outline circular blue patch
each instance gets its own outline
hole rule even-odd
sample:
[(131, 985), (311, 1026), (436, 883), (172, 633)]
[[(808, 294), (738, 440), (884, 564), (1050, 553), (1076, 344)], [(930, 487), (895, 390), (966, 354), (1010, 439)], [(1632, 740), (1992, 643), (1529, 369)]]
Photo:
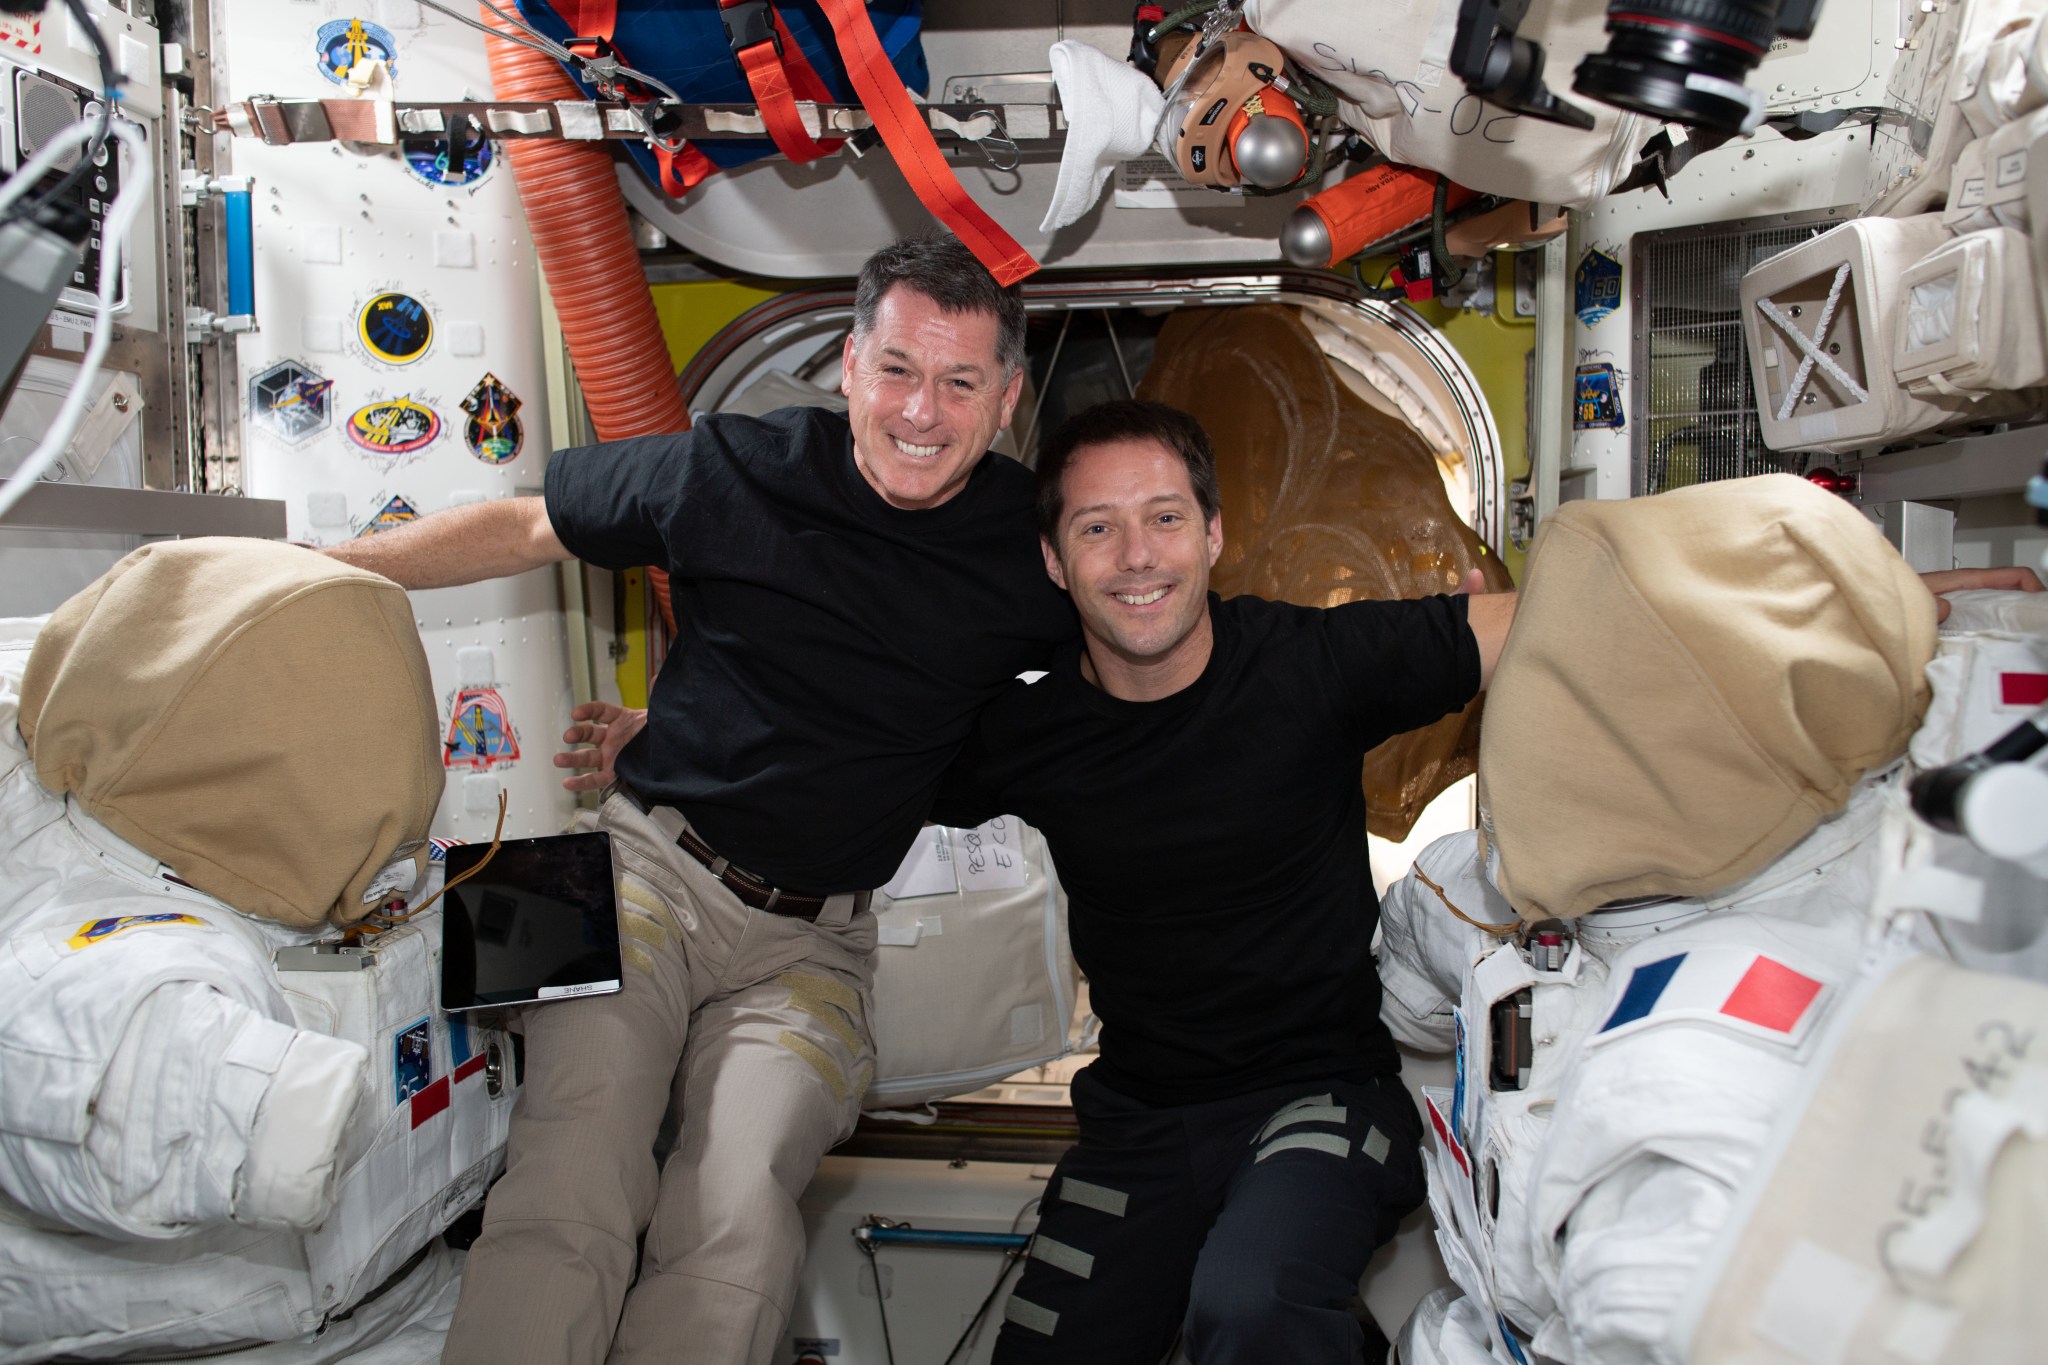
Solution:
[(402, 147), (405, 164), (412, 174), (426, 184), (438, 187), (466, 186), (475, 183), (490, 169), (494, 159), (490, 141), (479, 138), (470, 141), (459, 168), (450, 165), (451, 143), (447, 138), (418, 137), (404, 139)]
[(402, 293), (390, 292), (376, 295), (364, 305), (359, 318), (359, 336), (364, 346), (374, 358), (396, 365), (410, 364), (426, 352), (431, 342), (433, 329), (430, 313), (420, 301)]
[(380, 25), (362, 19), (342, 19), (323, 24), (316, 32), (316, 58), (322, 74), (334, 84), (345, 84), (349, 73), (358, 62), (371, 58), (382, 58), (392, 76), (396, 76), (396, 43), (390, 32)]

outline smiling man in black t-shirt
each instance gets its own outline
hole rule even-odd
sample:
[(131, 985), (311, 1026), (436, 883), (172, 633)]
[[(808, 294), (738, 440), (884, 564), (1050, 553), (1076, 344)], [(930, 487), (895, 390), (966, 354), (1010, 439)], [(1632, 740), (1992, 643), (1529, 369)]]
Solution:
[(1100, 1058), (1072, 1084), (1081, 1140), (1060, 1163), (997, 1349), (997, 1361), (1151, 1365), (1181, 1329), (1196, 1363), (1358, 1360), (1364, 1337), (1348, 1309), (1369, 1256), (1423, 1198), (1418, 1115), (1401, 1085), (1369, 949), (1378, 911), (1368, 866), (1360, 766), (1368, 748), (1465, 705), (1484, 687), (1513, 615), (1512, 594), (1308, 608), (1208, 593), (1209, 572), (1223, 546), (1212, 450), (1194, 418), (1159, 404), (1127, 400), (1084, 411), (1054, 435), (1039, 465), (1040, 526), (1047, 573), (1071, 594), (1084, 630), (1035, 682), (1015, 684), (987, 708), (941, 793), (933, 818), (957, 825), (1011, 812), (1041, 827), (1070, 898), (1071, 942), (1104, 1025)]
[[(546, 468), (545, 494), (454, 509), (329, 552), (415, 588), (468, 582), (577, 557), (606, 569), (656, 564), (669, 571), (679, 632), (632, 740), (585, 707), (570, 737), (608, 740), (620, 784), (601, 809), (619, 879), (624, 985), (620, 992), (527, 1010), (525, 1079), (509, 1132), (506, 1176), (492, 1189), (447, 1343), (447, 1362), (690, 1361), (766, 1365), (782, 1347), (805, 1242), (796, 1202), (826, 1148), (851, 1130), (873, 1065), (868, 1000), (875, 929), (866, 894), (897, 867), (978, 708), (1075, 631), (1071, 607), (1046, 579), (1036, 552), (1030, 475), (987, 446), (1012, 413), (1022, 384), (1024, 308), (953, 238), (931, 238), (886, 247), (863, 267), (843, 359), (848, 417), (817, 409), (704, 418), (692, 431), (556, 452)], [(657, 1173), (651, 1149), (673, 1092), (682, 1124), (673, 1154)]]

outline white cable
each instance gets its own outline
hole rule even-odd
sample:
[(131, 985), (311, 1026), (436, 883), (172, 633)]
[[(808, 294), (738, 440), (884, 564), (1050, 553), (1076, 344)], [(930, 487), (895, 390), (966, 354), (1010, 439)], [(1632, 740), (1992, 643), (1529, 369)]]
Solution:
[(440, 0), (419, 0), (420, 4), (486, 34), (538, 50), (564, 62), (576, 60), (572, 52), (515, 15), (506, 13), (488, 0), (483, 0), (485, 7), (516, 29), (515, 33), (498, 30)]
[(109, 135), (131, 156), (122, 163), (122, 188), (101, 226), (100, 270), (93, 336), (72, 387), (44, 439), (0, 489), (0, 514), (2, 518), (65, 451), (89, 401), (92, 382), (111, 344), (116, 287), (122, 270), (126, 239), (140, 208), (149, 196), (152, 178), (147, 172), (145, 139), (138, 127), (118, 117), (110, 124)]
[(15, 201), (39, 183), (43, 176), (55, 168), (56, 162), (70, 150), (71, 144), (90, 141), (100, 125), (98, 117), (87, 117), (65, 127), (49, 138), (25, 164), (0, 187), (0, 213), (4, 213)]
[[(517, 33), (494, 28), (440, 0), (419, 0), (420, 4), (494, 37), (500, 38), (543, 52), (587, 75), (588, 67), (585, 59), (524, 21), (516, 13), (510, 13), (487, 0), (480, 0), (484, 7), (515, 28)], [(616, 68), (617, 72), (660, 92), (677, 104), (685, 103), (680, 94), (661, 80), (620, 62)]]

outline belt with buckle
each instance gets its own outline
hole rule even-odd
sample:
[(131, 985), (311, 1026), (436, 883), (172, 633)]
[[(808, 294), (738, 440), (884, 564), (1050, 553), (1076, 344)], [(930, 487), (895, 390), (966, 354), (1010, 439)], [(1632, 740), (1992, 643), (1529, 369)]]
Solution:
[[(785, 891), (735, 865), (714, 850), (686, 826), (676, 838), (677, 846), (704, 866), (746, 906), (769, 913), (815, 922), (830, 897), (802, 895)], [(614, 789), (644, 815), (650, 813), (650, 804), (622, 782), (615, 782)], [(866, 908), (871, 892), (855, 893), (853, 910), (856, 914)]]

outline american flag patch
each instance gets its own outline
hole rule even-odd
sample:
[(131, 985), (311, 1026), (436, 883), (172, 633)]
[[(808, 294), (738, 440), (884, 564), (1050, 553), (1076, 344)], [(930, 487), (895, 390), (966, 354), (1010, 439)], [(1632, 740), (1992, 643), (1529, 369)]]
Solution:
[(1470, 1159), (1452, 1126), (1445, 1119), (1432, 1096), (1425, 1094), (1424, 1098), (1427, 1114), (1439, 1145), (1455, 1159), (1461, 1172), (1469, 1177), (1471, 1169)]
[(429, 839), (429, 862), (444, 862), (447, 851), (451, 848), (462, 845), (468, 841), (456, 839), (434, 837)]
[(1791, 1045), (1799, 1043), (1820, 1011), (1814, 1008), (1829, 984), (1768, 955), (1748, 948), (1710, 946), (1688, 950), (1633, 969), (1613, 1009), (1593, 1040), (1595, 1044), (1644, 1024), (1682, 1017), (1731, 1026), (1742, 1032)]

